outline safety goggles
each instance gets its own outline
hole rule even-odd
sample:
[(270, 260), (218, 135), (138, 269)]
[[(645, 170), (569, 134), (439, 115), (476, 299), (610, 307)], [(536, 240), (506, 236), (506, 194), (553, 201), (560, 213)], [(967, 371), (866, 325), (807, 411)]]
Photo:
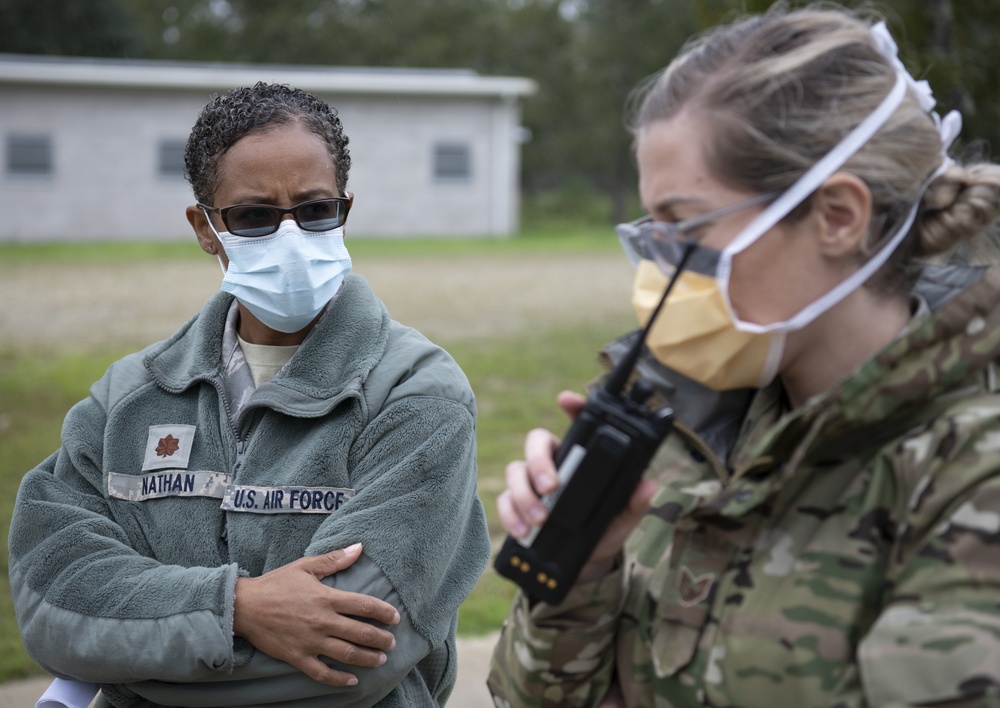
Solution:
[[(689, 219), (673, 222), (657, 221), (648, 215), (633, 221), (616, 226), (615, 231), (626, 253), (635, 267), (641, 259), (656, 261), (666, 272), (676, 268), (680, 262), (686, 248), (692, 246), (694, 232), (721, 217), (758, 205), (773, 201), (778, 193), (769, 193), (756, 196)], [(697, 246), (696, 241), (685, 265), (687, 269), (707, 275), (715, 274), (720, 252)]]
[(198, 204), (199, 208), (219, 214), (227, 232), (233, 235), (251, 238), (267, 236), (276, 233), (285, 214), (291, 214), (295, 221), (303, 230), (313, 232), (324, 232), (339, 228), (345, 224), (354, 197), (349, 193), (347, 197), (334, 197), (307, 201), (289, 208), (258, 204), (235, 205), (219, 208)]

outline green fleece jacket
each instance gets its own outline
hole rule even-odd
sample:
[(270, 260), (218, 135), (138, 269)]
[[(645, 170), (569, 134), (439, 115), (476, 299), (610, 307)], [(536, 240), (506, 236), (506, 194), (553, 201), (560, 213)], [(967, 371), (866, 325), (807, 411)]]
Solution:
[[(23, 640), (32, 658), (54, 675), (101, 683), (105, 699), (115, 705), (231, 706), (270, 705), (405, 706), (440, 705), (450, 693), (456, 674), (454, 634), (458, 609), (482, 571), (491, 552), (484, 514), (476, 493), (475, 400), (465, 377), (451, 357), (415, 331), (395, 323), (361, 277), (351, 275), (284, 370), (254, 391), (236, 422), (230, 419), (219, 359), (230, 296), (221, 292), (170, 339), (116, 362), (65, 419), (61, 449), (23, 477), (9, 534), (11, 587)], [(265, 656), (232, 634), (234, 585), (239, 575), (257, 576), (299, 558), (349, 546), (362, 541), (364, 554), (352, 567), (325, 580), (330, 586), (380, 597), (397, 606), (402, 617), (386, 665), (371, 669), (349, 667), (359, 678), (358, 686), (338, 688), (318, 684), (287, 664)]]

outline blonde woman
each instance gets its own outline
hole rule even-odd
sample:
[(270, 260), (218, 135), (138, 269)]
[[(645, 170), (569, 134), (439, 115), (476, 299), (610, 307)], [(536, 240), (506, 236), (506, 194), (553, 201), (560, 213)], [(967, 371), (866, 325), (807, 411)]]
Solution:
[[(870, 25), (844, 11), (808, 9), (749, 18), (715, 30), (688, 47), (648, 89), (634, 120), (641, 198), (648, 216), (618, 229), (637, 266), (633, 302), (643, 325), (688, 248), (694, 252), (652, 328), (640, 372), (675, 411), (675, 426), (625, 509), (605, 534), (566, 599), (557, 606), (517, 597), (496, 650), (489, 684), (498, 706), (744, 706), (983, 705), (1000, 690), (1000, 402), (995, 361), (1000, 352), (1000, 271), (927, 265), (928, 260), (985, 239), (1000, 210), (1000, 166), (955, 164), (946, 153), (961, 124), (958, 115), (937, 116), (929, 88), (906, 73), (884, 24)], [(525, 460), (511, 463), (498, 511), (509, 534), (522, 539), (546, 517), (538, 498), (556, 487), (553, 434), (538, 429), (527, 436)], [(559, 401), (571, 416), (581, 407), (581, 398), (564, 392)], [(629, 342), (627, 338), (605, 352), (613, 362)]]

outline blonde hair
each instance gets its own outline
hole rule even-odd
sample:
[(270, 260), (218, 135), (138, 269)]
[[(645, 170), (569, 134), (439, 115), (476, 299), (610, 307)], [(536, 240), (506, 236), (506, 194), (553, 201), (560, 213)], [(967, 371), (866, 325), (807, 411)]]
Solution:
[[(784, 191), (878, 107), (897, 81), (894, 67), (878, 50), (867, 23), (842, 9), (777, 10), (714, 29), (687, 46), (646, 90), (633, 120), (633, 131), (677, 115), (682, 109), (699, 113), (712, 125), (712, 143), (704, 146), (708, 168), (723, 182), (762, 193)], [(862, 257), (868, 257), (896, 230), (919, 194), (924, 182), (943, 161), (941, 137), (931, 116), (923, 110), (910, 91), (884, 126), (841, 168), (863, 179), (872, 193), (872, 218)], [(981, 164), (970, 167), (952, 166), (926, 189), (916, 223), (874, 283), (894, 290), (912, 284), (914, 259), (939, 255), (983, 235), (1000, 215), (1000, 165)]]

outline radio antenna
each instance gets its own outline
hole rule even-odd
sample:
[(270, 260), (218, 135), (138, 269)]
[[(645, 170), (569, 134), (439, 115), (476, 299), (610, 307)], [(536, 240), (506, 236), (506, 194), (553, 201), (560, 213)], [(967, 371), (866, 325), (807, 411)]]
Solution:
[(632, 346), (610, 375), (605, 385), (605, 390), (610, 394), (616, 396), (620, 394), (640, 356), (648, 334), (674, 285), (684, 268), (686, 262), (696, 246), (696, 242), (692, 240), (685, 240), (681, 257), (668, 283), (660, 300), (641, 333)]

